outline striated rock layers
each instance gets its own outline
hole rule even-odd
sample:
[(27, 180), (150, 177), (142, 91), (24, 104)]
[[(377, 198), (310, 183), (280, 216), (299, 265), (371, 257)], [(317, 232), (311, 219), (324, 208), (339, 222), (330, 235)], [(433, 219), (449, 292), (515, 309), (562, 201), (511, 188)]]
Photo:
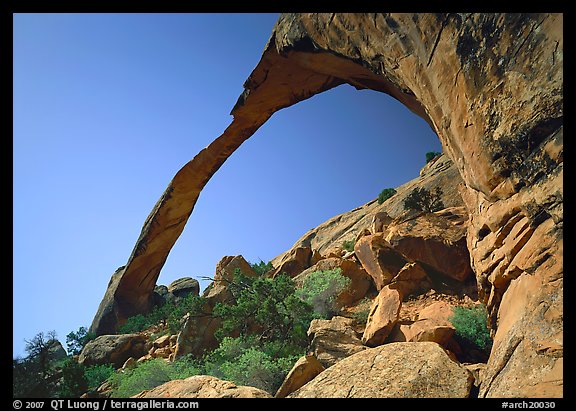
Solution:
[(448, 157), (453, 160), (464, 183), (462, 194), (469, 216), (467, 244), (482, 300), (488, 305), (495, 342), (480, 388), (480, 396), (563, 396), (563, 339), (563, 18), (563, 14), (346, 14), (281, 14), (261, 59), (245, 83), (245, 89), (232, 110), (233, 120), (225, 132), (178, 171), (150, 213), (126, 265), (115, 273), (90, 329), (98, 334), (106, 334), (131, 315), (148, 310), (156, 281), (168, 254), (183, 229), (205, 184), (241, 143), (251, 136), (274, 112), (346, 82), (359, 89), (367, 88), (390, 94), (428, 122), (436, 132)]

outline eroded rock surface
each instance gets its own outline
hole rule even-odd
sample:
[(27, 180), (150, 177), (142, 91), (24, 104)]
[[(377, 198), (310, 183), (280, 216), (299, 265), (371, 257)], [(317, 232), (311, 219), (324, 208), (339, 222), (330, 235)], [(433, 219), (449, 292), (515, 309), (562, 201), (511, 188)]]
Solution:
[(451, 359), (439, 345), (432, 342), (405, 343), (399, 342), (384, 345), (357, 353), (341, 361), (324, 371), (311, 381), (287, 397), (290, 398), (457, 398), (468, 398), (473, 381), (473, 376), (466, 368)]
[(172, 380), (153, 389), (143, 391), (132, 398), (271, 398), (271, 395), (264, 391), (254, 387), (244, 386), (240, 386), (228, 381), (221, 380), (215, 377), (204, 375), (197, 375), (185, 379), (177, 380)]

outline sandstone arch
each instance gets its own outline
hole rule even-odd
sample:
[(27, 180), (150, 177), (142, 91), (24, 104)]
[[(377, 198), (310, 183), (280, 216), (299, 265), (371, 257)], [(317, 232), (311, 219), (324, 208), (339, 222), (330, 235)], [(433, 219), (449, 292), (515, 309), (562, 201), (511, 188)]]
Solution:
[(151, 294), (168, 253), (182, 231), (202, 188), (228, 157), (276, 111), (344, 83), (389, 93), (427, 121), (440, 137), (444, 151), (455, 161), (466, 184), (464, 195), (471, 221), (467, 241), (481, 296), (488, 305), (495, 334), (494, 345), (480, 394), (488, 396), (562, 396), (563, 321), (562, 317), (563, 149), (563, 15), (555, 14), (283, 14), (275, 26), (258, 65), (244, 84), (245, 89), (232, 110), (233, 120), (225, 132), (178, 171), (148, 217), (126, 265), (115, 273), (90, 329), (98, 334), (110, 333), (125, 317), (148, 310)]

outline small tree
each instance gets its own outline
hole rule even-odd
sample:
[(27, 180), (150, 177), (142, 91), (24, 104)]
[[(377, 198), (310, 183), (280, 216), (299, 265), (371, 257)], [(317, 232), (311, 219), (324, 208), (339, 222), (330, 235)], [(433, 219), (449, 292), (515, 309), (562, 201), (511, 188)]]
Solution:
[(433, 212), (441, 210), (445, 207), (441, 199), (442, 195), (442, 190), (438, 185), (432, 193), (424, 187), (414, 189), (404, 200), (404, 207), (408, 210), (410, 209), (420, 211)]
[(393, 188), (384, 188), (380, 193), (378, 197), (378, 204), (381, 204), (391, 197), (396, 194), (397, 191)]
[(217, 338), (221, 339), (236, 332), (245, 335), (257, 332), (261, 341), (280, 340), (289, 343), (302, 344), (306, 345), (307, 341), (306, 331), (312, 318), (311, 307), (295, 295), (295, 285), (292, 279), (286, 274), (281, 274), (273, 278), (249, 277), (243, 274), (240, 270), (236, 268), (233, 280), (228, 286), (233, 296), (234, 302), (229, 304), (219, 303), (214, 307), (213, 314), (223, 319), (222, 326), (216, 333)]
[(78, 355), (82, 350), (87, 342), (97, 337), (94, 333), (89, 333), (87, 327), (81, 326), (77, 332), (70, 332), (66, 337), (67, 350), (69, 354), (74, 355)]

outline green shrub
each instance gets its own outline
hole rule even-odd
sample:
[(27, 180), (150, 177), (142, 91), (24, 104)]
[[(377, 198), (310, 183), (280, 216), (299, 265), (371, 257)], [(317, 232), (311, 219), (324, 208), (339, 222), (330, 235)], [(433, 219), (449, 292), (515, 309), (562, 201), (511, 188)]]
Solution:
[(67, 357), (60, 365), (60, 377), (56, 392), (58, 397), (78, 397), (87, 391), (89, 387), (87, 379), (85, 375), (85, 367), (74, 360), (70, 357)]
[(237, 269), (233, 280), (228, 287), (234, 298), (232, 303), (217, 303), (212, 313), (222, 319), (222, 327), (215, 333), (218, 340), (239, 332), (242, 336), (257, 332), (262, 341), (281, 340), (287, 343), (306, 344), (307, 340), (306, 330), (312, 318), (311, 307), (296, 296), (294, 282), (288, 275), (282, 274), (273, 278), (253, 277), (246, 276)]
[(250, 264), (255, 273), (259, 276), (263, 276), (264, 275), (274, 268), (271, 262), (265, 263), (261, 259), (259, 263), (252, 263)]
[(386, 188), (382, 190), (378, 196), (378, 204), (382, 204), (383, 203), (388, 199), (394, 195), (395, 195), (397, 191), (393, 188)]
[(183, 317), (188, 313), (200, 313), (205, 303), (205, 298), (192, 294), (190, 294), (176, 302), (168, 302), (160, 306), (156, 306), (151, 312), (145, 315), (141, 314), (133, 316), (127, 319), (126, 323), (119, 327), (118, 332), (121, 334), (138, 333), (152, 326), (164, 323), (172, 334), (176, 333), (181, 329)]
[(339, 311), (336, 300), (339, 294), (345, 290), (350, 285), (351, 281), (348, 277), (342, 275), (340, 267), (332, 270), (318, 271), (309, 274), (304, 280), (302, 287), (296, 291), (296, 295), (304, 301), (313, 307), (315, 313), (322, 318), (329, 318), (338, 313)]
[(266, 391), (273, 395), (278, 389), (285, 377), (299, 357), (305, 354), (305, 348), (287, 345), (278, 341), (261, 342), (257, 337), (253, 336), (242, 336), (235, 338), (225, 337), (217, 349), (205, 356), (204, 363), (204, 373), (210, 375), (242, 385), (252, 386)]
[(87, 384), (88, 389), (93, 390), (97, 389), (100, 385), (114, 374), (114, 367), (110, 364), (105, 364), (101, 365), (97, 365), (86, 367), (84, 373)]
[(438, 185), (432, 193), (424, 187), (414, 189), (404, 200), (404, 209), (431, 212), (439, 211), (445, 207), (441, 199), (442, 195), (442, 190)]
[(455, 335), (474, 344), (476, 346), (485, 352), (489, 352), (492, 345), (492, 341), (489, 330), (487, 326), (487, 312), (485, 306), (481, 304), (471, 307), (453, 307), (453, 316), (449, 318), (455, 329)]
[(355, 241), (353, 240), (345, 240), (344, 242), (343, 240), (342, 247), (343, 249), (349, 252), (354, 251)]
[(139, 393), (144, 390), (149, 390), (173, 379), (174, 374), (172, 365), (161, 358), (157, 358), (141, 363), (134, 368), (114, 373), (108, 380), (113, 387), (112, 397), (128, 398)]
[(77, 332), (71, 332), (66, 336), (67, 350), (68, 354), (75, 355), (79, 355), (86, 343), (96, 338), (96, 333), (89, 333), (87, 328), (82, 326), (78, 330)]

